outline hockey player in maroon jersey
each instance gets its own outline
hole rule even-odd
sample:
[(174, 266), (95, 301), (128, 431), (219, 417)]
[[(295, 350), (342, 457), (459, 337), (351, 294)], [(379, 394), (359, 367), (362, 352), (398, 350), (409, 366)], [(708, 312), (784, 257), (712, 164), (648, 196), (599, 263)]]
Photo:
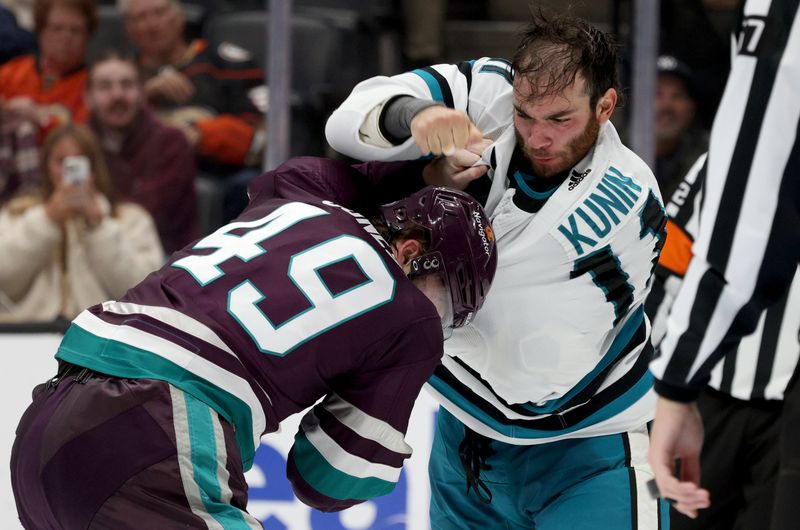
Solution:
[(260, 528), (259, 522), (246, 512), (247, 495), (244, 475), (263, 434), (275, 431), (285, 417), (314, 405), (303, 419), (288, 460), (287, 473), (300, 500), (321, 510), (340, 510), (391, 491), (411, 450), (403, 439), (414, 400), (442, 356), (443, 332), (467, 324), (482, 304), (496, 269), (496, 248), (490, 225), (479, 203), (462, 192), (430, 187), (383, 207), (374, 201), (372, 175), (336, 161), (309, 158), (292, 160), (252, 183), (250, 205), (237, 220), (178, 253), (119, 301), (106, 302), (82, 312), (67, 332), (57, 353), (59, 375), (34, 389), (34, 401), (20, 422), (12, 455), (12, 481), (20, 518), (27, 528)]

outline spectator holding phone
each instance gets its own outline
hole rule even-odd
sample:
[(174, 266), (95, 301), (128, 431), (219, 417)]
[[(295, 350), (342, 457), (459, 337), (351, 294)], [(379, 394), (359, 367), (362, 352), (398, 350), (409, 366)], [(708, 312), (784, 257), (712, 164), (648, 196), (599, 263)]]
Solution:
[(135, 204), (116, 201), (107, 168), (97, 139), (86, 126), (70, 123), (55, 130), (45, 139), (42, 151), (43, 192), (39, 195), (21, 196), (7, 203), (0, 211), (0, 308), (0, 321), (46, 321), (60, 318), (73, 318), (84, 308), (106, 299), (120, 296), (163, 262), (161, 246), (152, 218), (144, 209)]

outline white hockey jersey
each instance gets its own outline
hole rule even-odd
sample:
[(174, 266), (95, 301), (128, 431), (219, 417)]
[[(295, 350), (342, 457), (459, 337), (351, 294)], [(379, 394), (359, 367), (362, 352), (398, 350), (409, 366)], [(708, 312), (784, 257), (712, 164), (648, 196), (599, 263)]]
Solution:
[(610, 122), (601, 127), (598, 142), (535, 214), (522, 208), (514, 195), (529, 193), (514, 166), (515, 141), (512, 115), (511, 68), (507, 61), (485, 58), (456, 65), (439, 65), (391, 77), (377, 77), (360, 83), (327, 123), (328, 143), (344, 154), (366, 160), (415, 159), (421, 155), (412, 139), (393, 147), (380, 137), (377, 120), (382, 104), (400, 94), (442, 101), (447, 105), (467, 112), (482, 133), (496, 141), (483, 154), (492, 181), (486, 205), (498, 243), (498, 267), (493, 286), (482, 310), (468, 327), (457, 329), (445, 345), (446, 358), (428, 385), (446, 408), (476, 432), (513, 444), (536, 444), (567, 438), (617, 433), (637, 428), (654, 417), (652, 378), (647, 370), (652, 351), (649, 341), (649, 326), (642, 307), (663, 239), (665, 216), (655, 179), (647, 166), (622, 143)]

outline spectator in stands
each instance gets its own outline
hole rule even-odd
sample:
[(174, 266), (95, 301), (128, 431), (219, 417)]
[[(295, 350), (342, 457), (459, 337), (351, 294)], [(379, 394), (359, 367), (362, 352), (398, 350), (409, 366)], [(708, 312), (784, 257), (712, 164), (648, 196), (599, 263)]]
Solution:
[(145, 90), (148, 100), (155, 105), (161, 118), (180, 126), (196, 149), (202, 169), (218, 173), (230, 173), (232, 169), (259, 165), (264, 144), (263, 113), (253, 104), (263, 90), (263, 71), (253, 63), (250, 52), (228, 42), (213, 46), (201, 39), (187, 42), (184, 38), (185, 15), (176, 0), (125, 0), (120, 4), (125, 20), (126, 31), (137, 50), (145, 78)]
[(658, 74), (655, 107), (656, 162), (654, 172), (663, 196), (670, 196), (674, 188), (678, 185), (697, 158), (708, 149), (708, 132), (700, 128), (695, 121), (697, 103), (693, 78), (688, 66), (673, 56), (663, 55), (658, 58), (657, 66)]
[(738, 7), (741, 0), (661, 0), (660, 5), (659, 50), (679, 58), (688, 65), (696, 82), (697, 118), (704, 128), (710, 128), (727, 80), (730, 64), (731, 54), (730, 49), (731, 33), (737, 30)]
[(4, 7), (0, 7), (0, 65), (18, 56), (32, 53), (36, 47), (35, 37), (31, 32), (21, 27), (20, 26), (13, 13)]
[(86, 121), (87, 113), (83, 98), (87, 73), (84, 64), (84, 55), (88, 39), (96, 27), (98, 20), (97, 8), (94, 0), (37, 0), (34, 10), (35, 26), (39, 48), (38, 54), (25, 55), (12, 60), (0, 67), (0, 91), (5, 119), (10, 119), (17, 123), (26, 121), (41, 127), (48, 128), (71, 120)]
[(37, 142), (37, 130), (32, 123), (24, 122), (15, 125), (14, 120), (3, 120), (4, 112), (0, 107), (0, 205), (17, 193), (33, 192), (40, 186), (39, 163), (39, 154)]
[(60, 317), (70, 319), (87, 307), (107, 299), (119, 297), (163, 262), (161, 246), (151, 217), (138, 205), (115, 201), (109, 176), (98, 141), (87, 127), (79, 124), (67, 124), (52, 131), (45, 140), (42, 152), (42, 165), (45, 176), (45, 189), (41, 195), (16, 198), (0, 209), (0, 306), (0, 321), (49, 321)]
[(91, 65), (86, 96), (91, 115), (90, 122), (100, 141), (116, 188), (124, 199), (133, 201), (145, 207), (154, 219), (165, 251), (170, 253), (183, 247), (198, 237), (194, 180), (196, 172), (193, 152), (184, 136), (179, 130), (161, 124), (145, 105), (144, 89), (134, 58), (123, 56), (115, 52), (109, 52)]

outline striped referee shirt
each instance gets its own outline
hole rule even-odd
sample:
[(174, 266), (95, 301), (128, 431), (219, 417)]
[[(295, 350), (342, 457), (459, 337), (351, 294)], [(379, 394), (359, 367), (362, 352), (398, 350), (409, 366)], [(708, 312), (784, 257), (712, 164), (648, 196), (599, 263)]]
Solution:
[[(660, 346), (660, 354), (651, 364), (657, 392), (668, 399), (691, 401), (708, 380), (713, 369), (727, 355), (732, 355), (741, 339), (758, 329), (763, 308), (782, 304), (794, 276), (800, 255), (800, 213), (798, 209), (798, 167), (800, 163), (797, 140), (800, 109), (797, 87), (800, 83), (800, 25), (798, 21), (798, 0), (748, 0), (745, 4), (731, 72), (712, 130), (697, 238), (693, 247), (694, 255), (667, 321), (666, 334)], [(759, 359), (755, 372), (773, 369)]]
[[(800, 277), (796, 274), (787, 295), (760, 315), (755, 332), (727, 350), (724, 359), (712, 370), (709, 386), (717, 390), (742, 400), (760, 399), (781, 400), (800, 356), (800, 346), (797, 340), (797, 331), (800, 324)], [(651, 321), (653, 345), (657, 347), (665, 335), (668, 314), (692, 257), (692, 246), (697, 232), (702, 183), (705, 175), (705, 153), (695, 163), (667, 202), (666, 210), (670, 218), (667, 225), (668, 237), (660, 257), (653, 284), (645, 309)]]

